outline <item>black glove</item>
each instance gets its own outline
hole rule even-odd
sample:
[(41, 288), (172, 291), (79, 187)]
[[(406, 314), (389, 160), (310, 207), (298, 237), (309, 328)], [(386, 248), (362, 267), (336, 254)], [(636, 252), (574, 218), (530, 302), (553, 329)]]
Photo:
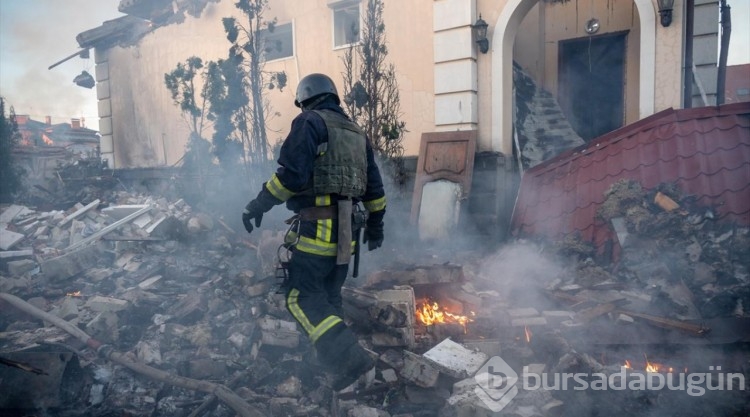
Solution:
[(242, 218), (243, 224), (248, 233), (252, 233), (253, 227), (251, 220), (255, 218), (255, 227), (260, 227), (262, 219), (264, 213), (268, 211), (275, 205), (281, 203), (281, 200), (277, 199), (267, 191), (264, 183), (261, 190), (256, 198), (247, 204), (242, 214)]
[(255, 218), (255, 227), (260, 227), (262, 219), (264, 212), (260, 209), (259, 205), (256, 200), (252, 200), (246, 205), (245, 209), (242, 214), (242, 218), (243, 224), (245, 228), (248, 233), (252, 233), (253, 227), (251, 220)]
[(383, 218), (386, 210), (380, 210), (382, 211), (373, 212), (369, 215), (363, 237), (363, 243), (368, 243), (368, 250), (371, 251), (380, 247), (381, 247), (384, 239), (384, 227)]

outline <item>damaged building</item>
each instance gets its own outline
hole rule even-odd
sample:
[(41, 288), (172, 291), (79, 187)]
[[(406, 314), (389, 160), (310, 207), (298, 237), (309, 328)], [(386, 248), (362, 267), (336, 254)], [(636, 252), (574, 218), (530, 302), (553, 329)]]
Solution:
[[(190, 132), (164, 84), (164, 75), (190, 56), (221, 59), (228, 48), (221, 19), (238, 13), (231, 0), (143, 1), (121, 0), (119, 10), (126, 15), (79, 34), (80, 48), (93, 49), (104, 171), (80, 171), (75, 190), (57, 204), (15, 204), (0, 207), (0, 414), (12, 416), (132, 417), (363, 416), (493, 416), (538, 417), (602, 415), (744, 416), (750, 408), (750, 312), (750, 103), (718, 104), (718, 4), (710, 1), (627, 1), (445, 0), (384, 4), (389, 60), (395, 64), (407, 133), (404, 138), (408, 182), (389, 181), (385, 246), (364, 254), (359, 278), (349, 278), (343, 291), (345, 318), (378, 365), (364, 389), (335, 391), (311, 358), (313, 347), (287, 310), (279, 290), (278, 253), (286, 228), (280, 208), (270, 212), (258, 234), (245, 234), (231, 196), (216, 192), (204, 201), (189, 198), (177, 187)], [(288, 75), (288, 87), (268, 91), (268, 100), (278, 114), (268, 125), (269, 139), (283, 138), (298, 109), (292, 106), (297, 81), (309, 72), (323, 72), (341, 82), (344, 52), (357, 41), (346, 37), (345, 27), (365, 14), (366, 0), (270, 0), (266, 12), (278, 32), (263, 34), (281, 46), (264, 67)], [(665, 382), (660, 389), (640, 388), (651, 381)]]

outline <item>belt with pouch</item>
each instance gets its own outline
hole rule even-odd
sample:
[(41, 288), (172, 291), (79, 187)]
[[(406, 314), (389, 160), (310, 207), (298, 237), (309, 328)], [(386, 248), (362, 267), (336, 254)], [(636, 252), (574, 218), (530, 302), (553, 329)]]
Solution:
[(308, 221), (312, 221), (334, 219), (338, 218), (338, 205), (330, 205), (328, 206), (320, 206), (308, 207), (300, 209), (298, 214), (300, 220)]
[(351, 258), (352, 224), (352, 219), (353, 205), (351, 199), (338, 200), (335, 205), (323, 206), (317, 206), (300, 209), (299, 213), (299, 219), (305, 221), (309, 221), (341, 219), (338, 224), (337, 237), (337, 264), (348, 264)]

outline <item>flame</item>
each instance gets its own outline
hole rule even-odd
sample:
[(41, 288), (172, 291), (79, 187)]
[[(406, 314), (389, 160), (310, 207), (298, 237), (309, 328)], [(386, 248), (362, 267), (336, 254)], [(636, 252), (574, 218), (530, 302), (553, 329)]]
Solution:
[(646, 369), (645, 367), (646, 372), (655, 373), (660, 371), (660, 366), (657, 364), (653, 364), (647, 361), (646, 364)]
[(473, 320), (466, 316), (454, 314), (447, 311), (434, 301), (425, 300), (421, 303), (416, 312), (418, 320), (425, 325), (429, 326), (438, 323), (458, 323), (465, 327), (468, 322), (472, 322)]
[[(661, 364), (649, 361), (646, 355), (644, 353), (645, 363), (644, 368), (645, 372), (652, 373), (674, 373), (675, 368), (671, 367)], [(634, 370), (633, 366), (629, 360), (625, 360), (622, 366), (627, 369)], [(685, 373), (687, 373), (687, 368), (684, 368)]]
[(524, 330), (526, 342), (530, 344), (532, 333), (528, 328), (527, 326), (524, 326)]
[(659, 372), (661, 366), (657, 364), (652, 364), (648, 359), (646, 354), (644, 352), (644, 358), (646, 361), (646, 365), (645, 369), (647, 373), (648, 372), (654, 373)]
[(77, 297), (81, 297), (82, 295), (81, 291), (79, 289), (78, 291), (72, 292), (67, 293), (66, 296)]

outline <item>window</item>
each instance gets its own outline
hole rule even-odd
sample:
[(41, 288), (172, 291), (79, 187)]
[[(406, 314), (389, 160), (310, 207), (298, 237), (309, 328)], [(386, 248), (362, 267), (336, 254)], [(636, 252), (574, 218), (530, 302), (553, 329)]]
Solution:
[(359, 42), (360, 22), (360, 7), (358, 1), (342, 1), (329, 5), (333, 10), (333, 29), (334, 47), (340, 47)]
[(268, 29), (264, 29), (260, 32), (264, 42), (264, 61), (270, 61), (294, 56), (293, 33), (292, 23), (274, 25), (275, 26), (272, 32)]

